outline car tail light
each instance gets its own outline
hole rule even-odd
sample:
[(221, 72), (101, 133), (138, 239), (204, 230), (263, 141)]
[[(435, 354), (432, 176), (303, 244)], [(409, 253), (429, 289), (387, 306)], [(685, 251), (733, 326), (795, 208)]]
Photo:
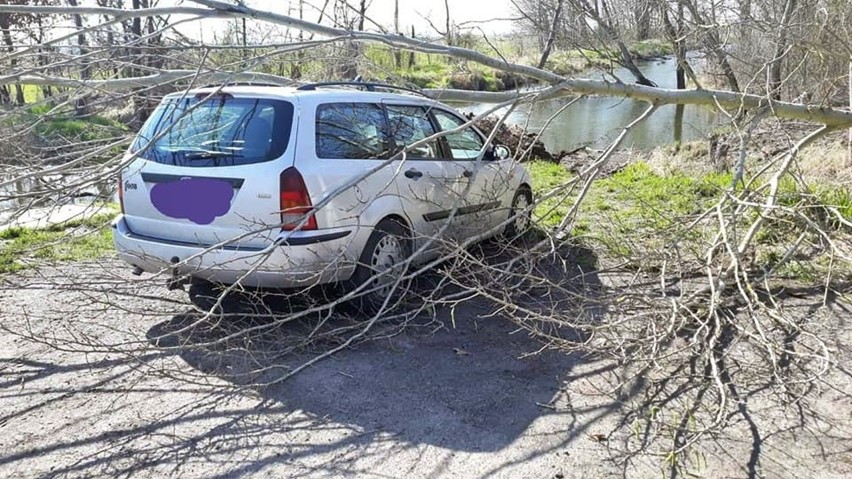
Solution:
[(317, 223), (313, 213), (313, 209), (309, 194), (302, 177), (296, 168), (290, 167), (283, 171), (280, 175), (280, 205), (282, 230), (290, 231), (296, 229), (304, 219), (305, 215), (309, 215), (307, 220), (301, 226), (300, 230), (314, 230), (318, 229)]
[(125, 211), (124, 206), (124, 190), (123, 185), (122, 176), (119, 172), (118, 178), (118, 182), (117, 193), (120, 206), (120, 210), (123, 215)]

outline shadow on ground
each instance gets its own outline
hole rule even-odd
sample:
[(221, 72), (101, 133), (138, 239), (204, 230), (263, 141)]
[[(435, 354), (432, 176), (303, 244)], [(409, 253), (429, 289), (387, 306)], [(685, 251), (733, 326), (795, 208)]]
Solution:
[[(601, 422), (617, 411), (617, 402), (582, 404), (583, 398), (570, 398), (563, 388), (606, 370), (581, 358), (547, 350), (524, 330), (494, 313), (497, 305), (480, 297), (451, 306), (439, 306), (402, 324), (398, 320), (377, 325), (368, 337), (282, 382), (278, 380), (300, 365), (337, 346), (363, 325), (353, 311), (344, 308), (330, 316), (309, 315), (280, 325), (269, 312), (296, 313), (314, 305), (317, 298), (305, 295), (262, 298), (235, 295), (227, 297), (219, 314), (204, 318), (195, 307), (151, 325), (150, 317), (164, 317), (156, 311), (150, 291), (132, 289), (120, 304), (134, 307), (99, 317), (90, 311), (78, 325), (104, 324), (98, 333), (134, 330), (147, 323), (145, 347), (97, 356), (84, 352), (72, 354), (57, 350), (21, 349), (21, 358), (0, 363), (0, 413), (0, 475), (59, 477), (74, 476), (183, 475), (210, 477), (235, 477), (262, 472), (289, 477), (317, 475), (444, 476), (486, 477), (509, 474), (515, 467), (538, 476), (561, 462), (566, 444), (605, 429)], [(71, 290), (61, 294), (45, 290), (40, 293), (58, 303), (43, 313), (49, 317), (73, 300), (88, 301), (94, 293)], [(434, 293), (440, 272), (432, 272), (415, 283), (415, 297)], [(471, 252), (488, 261), (504, 259), (506, 252), (493, 245)], [(326, 336), (305, 341), (318, 324)], [(521, 295), (532, 306), (537, 295), (528, 290)], [(203, 300), (205, 289), (194, 288), (190, 297)], [(174, 311), (174, 295), (160, 311)], [(114, 284), (104, 284), (103, 291), (113, 294)], [(582, 281), (587, 284), (594, 275), (584, 274)], [(596, 455), (582, 459), (600, 463)]]
[[(363, 431), (382, 431), (410, 444), (428, 444), (459, 451), (486, 452), (504, 449), (523, 434), (538, 417), (559, 413), (551, 405), (581, 358), (545, 349), (541, 343), (511, 322), (493, 314), (497, 306), (479, 298), (452, 307), (438, 307), (435, 316), (423, 315), (407, 322), (404, 328), (397, 324), (378, 326), (372, 340), (364, 341), (306, 369), (286, 381), (275, 383), (288, 372), (336, 345), (348, 336), (316, 342), (305, 341), (318, 321), (325, 321), (325, 329), (358, 326), (356, 314), (346, 308), (328, 318), (311, 317), (278, 325), (268, 314), (271, 307), (289, 314), (314, 304), (306, 295), (264, 298), (264, 308), (257, 305), (258, 298), (234, 294), (221, 303), (226, 319), (199, 320), (201, 313), (190, 311), (150, 328), (148, 336), (153, 345), (180, 348), (180, 357), (201, 372), (223, 378), (240, 386), (251, 387), (269, 401)], [(412, 288), (422, 296), (438, 283), (435, 271), (420, 278)], [(502, 254), (493, 246), (475, 252), (487, 260), (498, 260)], [(210, 304), (207, 288), (190, 292), (208, 308)], [(304, 341), (304, 346), (294, 350), (291, 346)], [(259, 331), (250, 335), (240, 334), (245, 330)], [(590, 282), (588, 273), (582, 281)], [(282, 345), (289, 345), (284, 354)]]

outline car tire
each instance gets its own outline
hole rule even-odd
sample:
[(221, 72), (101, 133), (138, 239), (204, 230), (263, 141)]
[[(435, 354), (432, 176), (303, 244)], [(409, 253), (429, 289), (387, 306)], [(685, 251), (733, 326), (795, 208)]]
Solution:
[(513, 240), (524, 237), (529, 232), (531, 224), (531, 210), (527, 210), (526, 213), (522, 214), (516, 216), (516, 212), (527, 209), (533, 202), (532, 192), (528, 187), (524, 185), (517, 190), (513, 198), (509, 216), (511, 220), (506, 226), (504, 232), (504, 236), (509, 240)]
[(367, 242), (352, 276), (345, 284), (345, 294), (367, 284), (351, 302), (364, 313), (371, 315), (379, 311), (389, 294), (388, 308), (394, 305), (407, 289), (410, 281), (397, 281), (407, 270), (406, 261), (411, 253), (411, 241), (406, 227), (396, 220), (386, 219), (377, 224)]

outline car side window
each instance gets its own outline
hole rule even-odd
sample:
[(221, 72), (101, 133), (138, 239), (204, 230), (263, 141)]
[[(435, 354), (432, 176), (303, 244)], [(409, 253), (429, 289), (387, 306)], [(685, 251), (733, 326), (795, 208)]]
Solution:
[[(457, 160), (470, 159), (476, 159), (479, 155), (483, 147), (484, 143), (481, 137), (470, 127), (457, 133), (451, 134), (445, 137), (450, 148), (453, 158)], [(467, 122), (447, 112), (437, 109), (432, 111), (442, 131), (451, 130), (457, 128)]]
[[(415, 106), (387, 105), (388, 118), (390, 133), (394, 140), (398, 150), (430, 136), (434, 135), (436, 131), (430, 119), (427, 111), (423, 108)], [(433, 140), (409, 151), (408, 155), (412, 158), (429, 159), (437, 158), (441, 156), (437, 140)]]
[(389, 143), (384, 112), (380, 105), (369, 103), (330, 103), (319, 105), (316, 117), (316, 150), (318, 158), (329, 159), (363, 159), (386, 158), (389, 150)]

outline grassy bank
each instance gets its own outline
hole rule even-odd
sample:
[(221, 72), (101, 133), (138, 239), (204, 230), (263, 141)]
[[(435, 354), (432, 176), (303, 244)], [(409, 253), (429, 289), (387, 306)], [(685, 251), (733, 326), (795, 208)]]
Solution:
[(129, 130), (127, 126), (122, 124), (117, 121), (95, 113), (82, 118), (75, 118), (73, 110), (66, 108), (56, 109), (47, 103), (41, 103), (28, 108), (20, 117), (11, 119), (14, 122), (26, 125), (35, 124), (35, 133), (47, 141), (89, 141), (104, 140), (127, 134)]
[[(364, 56), (369, 60), (363, 66), (367, 77), (388, 78), (425, 88), (447, 88), (489, 91), (500, 91), (528, 85), (528, 79), (489, 68), (475, 63), (455, 60), (449, 62), (443, 55), (403, 52), (398, 67), (393, 49), (378, 45), (366, 46)], [(573, 75), (595, 68), (608, 68), (620, 61), (620, 53), (614, 48), (600, 49), (573, 48), (553, 51), (544, 68), (562, 75)], [(495, 55), (495, 48), (507, 61), (534, 66), (538, 64), (540, 52), (523, 51), (517, 46), (506, 40), (489, 43), (469, 37), (463, 47), (474, 49), (488, 55)], [(651, 58), (672, 54), (671, 45), (667, 41), (653, 39), (631, 44), (628, 48), (637, 59)]]
[(113, 250), (112, 231), (108, 223), (115, 217), (115, 212), (109, 211), (83, 219), (69, 221), (44, 228), (14, 227), (0, 231), (0, 273), (9, 273), (61, 261), (76, 261), (96, 259), (108, 254)]
[[(718, 218), (712, 214), (703, 215), (726, 195), (734, 180), (731, 173), (714, 171), (705, 165), (703, 171), (693, 168), (679, 169), (675, 167), (680, 157), (684, 166), (695, 160), (707, 162), (707, 157), (696, 153), (697, 145), (681, 147), (676, 154), (667, 146), (635, 161), (609, 177), (600, 179), (593, 184), (580, 209), (571, 234), (578, 241), (594, 249), (604, 263), (625, 265), (638, 269), (658, 270), (674, 260), (700, 266), (706, 259), (704, 255), (718, 231)], [(784, 257), (805, 229), (818, 225), (837, 245), (852, 244), (852, 228), (843, 222), (852, 221), (852, 189), (848, 184), (828, 181), (800, 183), (787, 176), (781, 183), (778, 198), (779, 208), (764, 225), (747, 255), (760, 270), (774, 270), (776, 277), (808, 282), (828, 275), (852, 279), (849, 265), (839, 266), (820, 233), (812, 232), (792, 257)], [(560, 165), (544, 161), (530, 164), (536, 192), (542, 195), (571, 180), (571, 174)], [(544, 229), (558, 225), (572, 206), (577, 189), (558, 198), (548, 199), (537, 205), (534, 215)], [(766, 191), (760, 186), (768, 180), (768, 175), (751, 185), (753, 203), (762, 205)], [(752, 209), (738, 218), (743, 232), (757, 216), (757, 209)], [(745, 186), (741, 182), (734, 189), (741, 194)], [(668, 155), (668, 162), (661, 164), (659, 155)], [(809, 155), (819, 155), (820, 151), (811, 151)], [(802, 160), (807, 161), (807, 151)]]

